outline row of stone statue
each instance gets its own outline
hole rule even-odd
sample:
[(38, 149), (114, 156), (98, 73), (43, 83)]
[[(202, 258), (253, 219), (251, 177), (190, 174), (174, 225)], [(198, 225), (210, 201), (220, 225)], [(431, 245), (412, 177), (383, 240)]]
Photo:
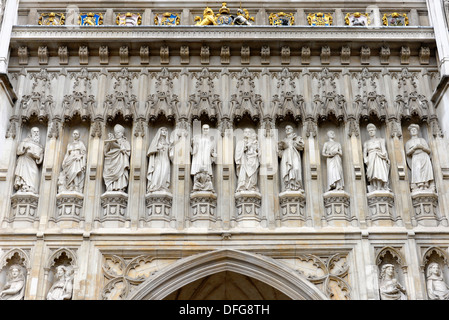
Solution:
[[(129, 178), (131, 147), (125, 136), (125, 128), (117, 123), (114, 128), (114, 134), (110, 133), (104, 147), (103, 177), (107, 191), (119, 191), (126, 192)], [(173, 144), (170, 140), (167, 128), (161, 126), (150, 144), (147, 154), (149, 158), (147, 176), (147, 192), (170, 191), (170, 167), (174, 157)], [(217, 158), (216, 143), (210, 134), (208, 125), (203, 125), (201, 134), (195, 135), (191, 142), (191, 174), (193, 178), (193, 191), (207, 191), (214, 192), (212, 167)], [(14, 188), (19, 191), (36, 193), (39, 181), (39, 172), (38, 165), (42, 163), (44, 150), (39, 141), (39, 129), (35, 126), (28, 137), (19, 144), (17, 151), (18, 158), (15, 173)], [(238, 179), (236, 191), (258, 191), (258, 174), (261, 153), (257, 134), (254, 129), (247, 128), (236, 145), (235, 154), (236, 172)], [(376, 126), (369, 123), (367, 130), (370, 137), (363, 145), (363, 155), (368, 183), (368, 192), (379, 190), (390, 191), (389, 184), (390, 163), (384, 139), (376, 136)], [(304, 140), (295, 133), (292, 126), (287, 125), (285, 129), (286, 137), (278, 142), (277, 150), (280, 161), (280, 171), (283, 190), (303, 192), (301, 155), (300, 151), (304, 150)], [(430, 149), (426, 141), (418, 136), (419, 125), (413, 124), (408, 127), (412, 138), (406, 143), (407, 162), (411, 170), (411, 191), (423, 190), (435, 192), (433, 169), (430, 158)], [(87, 150), (77, 129), (72, 132), (73, 141), (69, 143), (62, 164), (62, 170), (58, 179), (58, 192), (83, 192), (87, 158)], [(327, 190), (344, 190), (344, 181), (341, 144), (335, 141), (335, 132), (328, 131), (328, 141), (324, 143), (322, 153), (327, 160)]]
[[(379, 286), (380, 296), (382, 300), (407, 300), (407, 293), (405, 287), (401, 285), (396, 276), (394, 265), (390, 264), (384, 264), (381, 269)], [(56, 268), (55, 280), (47, 294), (47, 300), (70, 300), (72, 297), (73, 283), (73, 269), (62, 265)], [(444, 280), (441, 269), (438, 263), (432, 261), (427, 268), (427, 292), (430, 300), (449, 300), (449, 287)], [(12, 265), (9, 269), (8, 276), (8, 280), (6, 284), (0, 292), (0, 300), (20, 300), (24, 298), (25, 280), (23, 269), (20, 265)]]

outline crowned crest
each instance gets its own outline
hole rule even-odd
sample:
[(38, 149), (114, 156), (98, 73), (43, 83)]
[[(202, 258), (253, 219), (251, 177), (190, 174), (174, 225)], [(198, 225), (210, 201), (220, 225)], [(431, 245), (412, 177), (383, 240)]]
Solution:
[(126, 13), (119, 13), (116, 18), (116, 24), (119, 25), (133, 26), (140, 25), (141, 23), (141, 15), (138, 13), (132, 13), (128, 12)]
[(409, 24), (409, 20), (407, 14), (404, 13), (402, 14), (395, 12), (394, 13), (388, 14), (384, 14), (383, 19), (382, 18), (384, 26), (406, 26)]
[(91, 13), (80, 13), (78, 21), (79, 25), (84, 26), (95, 26), (102, 25), (103, 23), (103, 15), (100, 13), (95, 13), (89, 12)]
[(289, 26), (294, 24), (294, 14), (292, 13), (288, 13), (280, 12), (278, 13), (271, 13), (269, 16), (269, 21), (270, 25), (283, 26)]
[(309, 25), (314, 26), (328, 26), (332, 25), (333, 19), (331, 14), (327, 13), (323, 13), (319, 12), (320, 13), (310, 13), (307, 17), (307, 18)]
[(51, 26), (52, 25), (64, 25), (65, 23), (65, 17), (63, 13), (56, 13), (52, 12), (50, 13), (42, 13), (39, 19), (39, 25)]
[(176, 13), (167, 12), (160, 14), (156, 14), (155, 17), (154, 21), (155, 25), (179, 25), (180, 23), (180, 15)]

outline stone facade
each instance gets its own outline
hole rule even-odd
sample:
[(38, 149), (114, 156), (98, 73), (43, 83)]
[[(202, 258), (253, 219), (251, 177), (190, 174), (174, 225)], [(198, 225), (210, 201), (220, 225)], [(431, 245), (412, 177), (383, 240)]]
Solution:
[(105, 299), (321, 299), (354, 300), (403, 299), (415, 300), (447, 299), (449, 278), (449, 170), (447, 113), (449, 109), (446, 64), (449, 54), (445, 1), (417, 0), (401, 1), (325, 1), (221, 3), (154, 1), (151, 8), (143, 1), (120, 2), (80, 1), (73, 3), (2, 0), (0, 41), (10, 44), (0, 48), (1, 103), (0, 138), (0, 299), (9, 299), (11, 288), (19, 288), (14, 298), (31, 300), (58, 299), (88, 300)]

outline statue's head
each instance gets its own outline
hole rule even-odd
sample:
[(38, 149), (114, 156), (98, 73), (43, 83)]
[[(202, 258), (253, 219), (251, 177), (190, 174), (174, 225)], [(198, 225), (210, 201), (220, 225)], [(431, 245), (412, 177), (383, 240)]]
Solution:
[(419, 125), (417, 124), (413, 124), (409, 125), (408, 129), (411, 135), (417, 135), (419, 131)]
[(116, 124), (114, 127), (114, 132), (116, 137), (120, 138), (124, 136), (125, 128), (119, 124)]
[(30, 132), (31, 138), (34, 142), (39, 143), (40, 139), (40, 132), (38, 127), (33, 127), (31, 130), (31, 134)]

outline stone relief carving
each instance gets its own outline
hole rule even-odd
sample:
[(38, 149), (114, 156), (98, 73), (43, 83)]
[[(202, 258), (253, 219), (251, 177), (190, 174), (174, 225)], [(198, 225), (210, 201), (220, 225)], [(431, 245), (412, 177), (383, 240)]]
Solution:
[(202, 133), (193, 137), (191, 147), (192, 160), (191, 169), (191, 173), (194, 177), (193, 191), (214, 191), (212, 179), (213, 175), (212, 164), (214, 163), (217, 156), (216, 151), (216, 145), (213, 136), (209, 136), (209, 125), (202, 125)]
[(72, 142), (68, 144), (66, 153), (63, 160), (62, 165), (62, 170), (59, 176), (58, 183), (58, 192), (71, 191), (82, 193), (83, 191), (85, 176), (87, 160), (87, 150), (84, 144), (80, 139), (80, 134), (78, 130), (74, 130), (72, 134), (73, 140)]
[(39, 128), (33, 127), (29, 135), (18, 145), (17, 152), (18, 158), (15, 171), (15, 176), (14, 185), (15, 189), (21, 192), (30, 192), (36, 194), (38, 193), (39, 177), (39, 170), (38, 166), (43, 162), (44, 152), (44, 148), (40, 143)]
[(282, 140), (278, 143), (278, 155), (281, 159), (280, 168), (282, 183), (282, 185), (285, 190), (298, 191), (303, 190), (302, 173), (302, 168), (300, 151), (304, 150), (304, 142), (302, 137), (296, 135), (293, 130), (293, 127), (288, 125), (285, 129), (286, 134), (286, 138)]
[(109, 133), (108, 140), (105, 141), (104, 156), (105, 154), (103, 176), (107, 191), (119, 191), (126, 192), (128, 185), (130, 163), (129, 161), (131, 150), (130, 144), (125, 137), (125, 128), (118, 124), (114, 126), (114, 134)]
[(390, 162), (386, 148), (384, 139), (376, 137), (376, 126), (373, 124), (368, 124), (367, 129), (370, 139), (365, 142), (363, 146), (364, 163), (367, 165), (366, 174), (369, 183), (368, 188), (368, 192), (379, 190), (385, 190), (389, 191), (389, 178)]
[(449, 300), (449, 287), (444, 280), (441, 269), (438, 263), (433, 262), (428, 265), (426, 277), (427, 277), (427, 291), (429, 299), (434, 300)]
[(322, 155), (328, 159), (326, 159), (327, 165), (327, 190), (344, 190), (344, 180), (342, 162), (341, 158), (342, 156), (342, 148), (340, 143), (334, 141), (335, 137), (335, 132), (331, 130), (327, 132), (328, 140), (323, 146)]
[(158, 128), (158, 130), (149, 147), (147, 154), (149, 158), (147, 177), (148, 181), (147, 186), (147, 192), (169, 191), (170, 183), (170, 160), (173, 156), (173, 151), (171, 143), (169, 141), (168, 129), (165, 127)]
[(73, 286), (73, 269), (69, 266), (65, 266), (61, 265), (56, 268), (56, 281), (52, 285), (47, 295), (47, 300), (71, 300), (72, 296)]
[(23, 300), (24, 296), (25, 288), (25, 276), (24, 272), (23, 267), (17, 264), (14, 264), (9, 267), (7, 278), (7, 282), (0, 292), (0, 300)]
[(430, 157), (430, 149), (426, 141), (422, 138), (418, 137), (419, 125), (413, 124), (408, 127), (411, 135), (410, 139), (405, 146), (407, 158), (407, 162), (411, 170), (411, 178), (410, 180), (412, 192), (419, 191), (428, 191), (435, 192), (433, 169)]
[(390, 264), (384, 264), (381, 269), (380, 278), (379, 288), (380, 292), (381, 300), (407, 300), (406, 292), (405, 288), (401, 285), (396, 277), (395, 273), (395, 269), (394, 265)]
[(258, 171), (260, 162), (259, 159), (260, 155), (259, 144), (257, 137), (257, 133), (252, 129), (246, 128), (244, 131), (244, 136), (242, 140), (237, 142), (235, 153), (236, 172), (238, 177), (237, 187), (236, 192), (245, 191), (258, 191), (257, 181), (258, 183)]

